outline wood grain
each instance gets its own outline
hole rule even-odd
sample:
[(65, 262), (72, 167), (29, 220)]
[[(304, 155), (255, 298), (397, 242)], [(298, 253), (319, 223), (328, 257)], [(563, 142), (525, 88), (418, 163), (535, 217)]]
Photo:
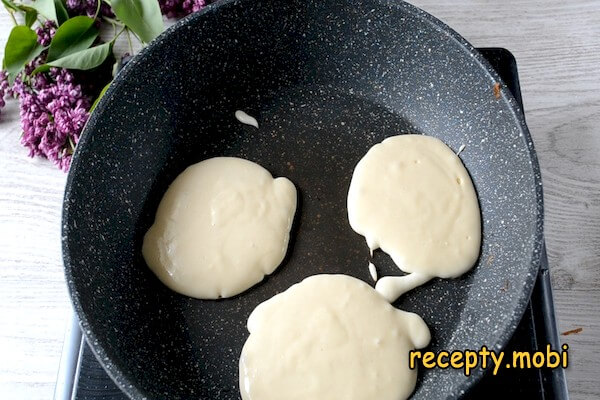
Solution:
[[(494, 2), (487, 0), (414, 0), (412, 3), (437, 16), (464, 36), (476, 46), (506, 47), (514, 53), (518, 61), (526, 115), (543, 172), (546, 213), (545, 227), (560, 332), (582, 326), (581, 333), (560, 338), (570, 346), (570, 367), (566, 370), (572, 399), (600, 398), (600, 382), (597, 378), (600, 365), (600, 114), (600, 2), (552, 0)], [(2, 112), (0, 123), (0, 393), (4, 399), (46, 399), (52, 397), (65, 325), (70, 308), (63, 277), (60, 249), (60, 211), (65, 175), (43, 160), (30, 161), (19, 143), (18, 109), (13, 101)], [(5, 43), (12, 23), (5, 12), (0, 12), (0, 44)], [(122, 42), (116, 48), (125, 51)]]

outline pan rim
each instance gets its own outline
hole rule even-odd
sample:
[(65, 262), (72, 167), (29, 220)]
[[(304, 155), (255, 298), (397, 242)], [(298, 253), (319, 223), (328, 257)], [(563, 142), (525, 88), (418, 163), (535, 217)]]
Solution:
[[(157, 48), (157, 44), (169, 38), (178, 30), (198, 19), (231, 3), (238, 3), (250, 0), (222, 0), (207, 6), (199, 12), (190, 15), (176, 22), (137, 54), (116, 77), (90, 117), (85, 126), (77, 150), (74, 154), (65, 187), (62, 214), (61, 242), (65, 277), (72, 304), (90, 348), (108, 375), (126, 395), (132, 399), (146, 399), (151, 398), (113, 363), (107, 350), (95, 334), (80, 301), (78, 288), (72, 278), (72, 265), (67, 237), (70, 229), (68, 223), (70, 215), (71, 191), (76, 172), (82, 162), (80, 156), (91, 136), (85, 133), (95, 125), (115, 94), (135, 69), (135, 65), (142, 59), (153, 54)], [(516, 300), (519, 306), (515, 308), (505, 324), (500, 330), (497, 342), (490, 344), (490, 348), (504, 348), (512, 336), (526, 309), (541, 263), (541, 256), (544, 239), (543, 228), (544, 211), (541, 172), (531, 136), (526, 123), (523, 111), (513, 95), (508, 90), (501, 90), (501, 99), (507, 104), (517, 122), (529, 154), (535, 187), (536, 209), (535, 221), (536, 227), (531, 260), (527, 270), (528, 274), (522, 290)], [(386, 5), (400, 8), (431, 26), (435, 30), (444, 34), (453, 40), (482, 67), (494, 83), (500, 83), (504, 88), (506, 85), (488, 61), (464, 38), (446, 24), (424, 10), (403, 1), (390, 1), (380, 0)], [(470, 378), (461, 382), (446, 398), (452, 398), (464, 394), (480, 380), (486, 371), (478, 367), (471, 374)]]

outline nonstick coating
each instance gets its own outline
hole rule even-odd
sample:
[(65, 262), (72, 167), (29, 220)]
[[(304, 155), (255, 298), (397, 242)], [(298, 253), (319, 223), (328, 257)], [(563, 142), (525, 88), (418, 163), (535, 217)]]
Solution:
[[(536, 157), (521, 111), (505, 88), (497, 99), (493, 86), (501, 81), (471, 45), (436, 19), (404, 2), (299, 0), (280, 2), (246, 0), (222, 2), (176, 24), (137, 56), (120, 73), (87, 124), (69, 174), (64, 205), (63, 246), (66, 274), (73, 303), (92, 349), (113, 379), (134, 399), (238, 399), (238, 357), (248, 334), (244, 323), (255, 306), (308, 276), (320, 273), (346, 273), (372, 284), (367, 266), (369, 255), (364, 239), (349, 227), (345, 201), (354, 166), (371, 146), (392, 135), (411, 132), (437, 136), (455, 150), (465, 143), (461, 157), (473, 178), (482, 209), (483, 237), (481, 257), (475, 270), (456, 280), (436, 280), (406, 295), (394, 305), (422, 316), (432, 330), (431, 349), (478, 349), (483, 345), (498, 350), (507, 342), (523, 313), (538, 269), (542, 235), (542, 189)], [(172, 180), (187, 166), (213, 156), (238, 156), (257, 162), (275, 175), (289, 177), (299, 190), (299, 205), (287, 258), (274, 274), (240, 296), (218, 301), (202, 301), (178, 295), (159, 283), (141, 257), (142, 237), (153, 221), (158, 202)], [(414, 399), (453, 398), (466, 391), (483, 373), (479, 368), (468, 378), (460, 370), (422, 370)], [(374, 262), (382, 275), (401, 274), (387, 255), (377, 251)], [(240, 108), (259, 120), (260, 130), (238, 123), (233, 114)]]

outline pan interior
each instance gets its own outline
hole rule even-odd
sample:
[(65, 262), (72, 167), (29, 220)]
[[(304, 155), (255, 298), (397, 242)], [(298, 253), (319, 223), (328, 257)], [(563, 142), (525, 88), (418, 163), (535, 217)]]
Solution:
[[(64, 205), (64, 256), (70, 293), (92, 348), (115, 381), (134, 398), (239, 398), (237, 374), (239, 353), (247, 336), (246, 319), (256, 305), (306, 277), (318, 273), (345, 273), (372, 283), (367, 266), (369, 255), (364, 239), (352, 231), (347, 221), (346, 196), (354, 166), (370, 147), (389, 136), (404, 133), (421, 133), (437, 137), (456, 150), (465, 143), (461, 157), (473, 179), (482, 209), (483, 247), (477, 268), (460, 279), (436, 280), (402, 297), (395, 305), (423, 316), (433, 334), (431, 349), (478, 349), (483, 345), (497, 349), (509, 339), (526, 305), (537, 269), (541, 230), (541, 209), (538, 171), (527, 131), (510, 97), (495, 98), (493, 88), (496, 79), (462, 39), (428, 15), (404, 3), (377, 1), (293, 1), (285, 2), (227, 1), (182, 21), (137, 56), (118, 77), (86, 127), (71, 168)], [(218, 301), (195, 300), (171, 292), (154, 277), (141, 257), (142, 237), (152, 222), (156, 208), (169, 183), (188, 165), (213, 156), (237, 156), (259, 163), (275, 175), (291, 178), (298, 190), (299, 204), (287, 258), (274, 274), (240, 296)], [(456, 370), (422, 370), (414, 398), (440, 398), (457, 396), (477, 380)], [(374, 262), (382, 276), (401, 274), (387, 255), (377, 251)], [(233, 113), (241, 109), (258, 119), (260, 130), (237, 122)]]

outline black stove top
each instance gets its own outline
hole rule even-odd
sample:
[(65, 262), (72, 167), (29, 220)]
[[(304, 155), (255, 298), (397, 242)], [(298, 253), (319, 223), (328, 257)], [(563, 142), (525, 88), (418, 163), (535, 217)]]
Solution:
[[(82, 335), (75, 332), (65, 344), (55, 399), (56, 400), (126, 400), (127, 396), (119, 390), (99, 364)], [(568, 395), (564, 369), (500, 369), (498, 376), (493, 376), (489, 373), (484, 376), (481, 382), (462, 398), (466, 399), (494, 398), (509, 399), (568, 399)], [(530, 301), (520, 324), (505, 350), (509, 352), (516, 351), (531, 351), (544, 350), (547, 343), (554, 349), (559, 349), (559, 344), (554, 311), (546, 253), (544, 248), (542, 259), (542, 265)], [(483, 48), (479, 50), (497, 71), (520, 104), (522, 104), (516, 61), (509, 51), (499, 48)]]

